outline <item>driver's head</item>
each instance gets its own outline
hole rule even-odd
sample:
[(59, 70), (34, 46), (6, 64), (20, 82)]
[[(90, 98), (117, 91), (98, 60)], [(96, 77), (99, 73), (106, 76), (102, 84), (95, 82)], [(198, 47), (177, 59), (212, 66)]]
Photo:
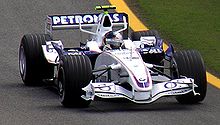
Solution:
[(109, 44), (110, 45), (112, 49), (116, 49), (120, 47), (121, 47), (123, 40), (122, 39), (122, 35), (120, 33), (116, 33), (112, 31), (111, 31), (105, 34), (104, 42), (106, 44), (104, 45)]

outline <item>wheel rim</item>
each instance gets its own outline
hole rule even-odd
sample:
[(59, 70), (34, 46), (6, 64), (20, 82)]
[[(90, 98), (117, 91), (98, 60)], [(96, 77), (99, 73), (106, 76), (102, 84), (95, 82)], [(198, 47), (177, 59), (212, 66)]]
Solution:
[(19, 51), (19, 67), (20, 73), (22, 77), (23, 80), (25, 80), (26, 74), (26, 56), (24, 50), (24, 48), (21, 44)]
[(59, 92), (60, 100), (62, 101), (64, 97), (64, 93), (63, 84), (60, 80), (58, 83), (59, 88)]
[(61, 68), (58, 75), (59, 75), (58, 78), (58, 84), (59, 94), (61, 102), (63, 102), (65, 94), (64, 81), (65, 83), (64, 79), (64, 76), (62, 68)]

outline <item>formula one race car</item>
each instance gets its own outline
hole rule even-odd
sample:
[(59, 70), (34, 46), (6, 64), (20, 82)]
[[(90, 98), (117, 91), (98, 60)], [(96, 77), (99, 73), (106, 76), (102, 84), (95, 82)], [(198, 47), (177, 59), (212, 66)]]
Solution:
[[(42, 84), (44, 82), (53, 82), (57, 86), (61, 102), (64, 106), (71, 107), (85, 107), (89, 105), (95, 96), (103, 98), (125, 98), (139, 104), (154, 102), (161, 97), (168, 96), (175, 96), (179, 103), (188, 104), (197, 103), (203, 101), (206, 95), (207, 82), (206, 77), (206, 70), (202, 59), (198, 51), (191, 50), (175, 52), (171, 44), (168, 49), (164, 50), (163, 45), (163, 41), (156, 30), (152, 30), (133, 32), (128, 36), (128, 15), (124, 13), (109, 13), (108, 10), (117, 8), (114, 6), (97, 6), (95, 10), (103, 10), (102, 14), (84, 14), (62, 15), (48, 15), (45, 25), (45, 34), (28, 34), (24, 35), (20, 43), (19, 56), (19, 66), (21, 77), (25, 85), (30, 86)], [(91, 35), (91, 39), (89, 39), (84, 43), (80, 43), (80, 46), (75, 48), (65, 48), (60, 40), (52, 40), (52, 31), (59, 29), (77, 29)]]

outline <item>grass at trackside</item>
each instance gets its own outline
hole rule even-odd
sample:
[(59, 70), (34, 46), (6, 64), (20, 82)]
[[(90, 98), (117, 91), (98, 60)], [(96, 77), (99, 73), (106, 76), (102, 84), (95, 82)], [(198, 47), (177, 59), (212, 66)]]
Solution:
[(129, 0), (125, 0), (128, 4), (138, 15), (145, 24), (151, 29), (155, 29), (159, 31), (162, 37), (174, 44), (178, 49), (195, 49), (199, 50), (202, 55), (209, 70), (212, 69), (211, 71), (220, 76), (220, 0), (135, 0), (137, 1)]

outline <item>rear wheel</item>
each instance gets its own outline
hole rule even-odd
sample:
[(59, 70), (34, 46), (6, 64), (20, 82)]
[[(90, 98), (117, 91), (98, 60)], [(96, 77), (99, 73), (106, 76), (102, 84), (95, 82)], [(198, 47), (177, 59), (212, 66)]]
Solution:
[(206, 95), (207, 88), (206, 69), (202, 58), (199, 52), (194, 50), (188, 50), (186, 51), (181, 51), (174, 53), (174, 59), (176, 63), (179, 75), (182, 75), (194, 79), (194, 83), (199, 87), (195, 87), (195, 91), (198, 93), (200, 93), (200, 95), (198, 95), (194, 96), (193, 92), (189, 93), (185, 95), (177, 96), (176, 98), (179, 103), (186, 104), (192, 104), (197, 103), (203, 101)]
[(61, 59), (58, 76), (58, 81), (59, 93), (61, 101), (62, 104), (66, 107), (86, 107), (92, 102), (90, 101), (85, 100), (80, 96), (85, 95), (85, 93), (82, 89), (82, 88), (87, 86), (90, 82), (92, 78), (92, 68), (91, 63), (89, 59), (86, 55), (64, 55), (66, 56), (62, 56)]
[(24, 35), (21, 41), (19, 51), (19, 68), (21, 77), (25, 85), (30, 85), (30, 86), (34, 85), (38, 85), (41, 84), (43, 79), (49, 79), (53, 77), (53, 72), (54, 68), (53, 65), (49, 64), (45, 58), (43, 53), (42, 46), (45, 42), (46, 41), (52, 40), (50, 36), (47, 34), (27, 34), (25, 35)]

